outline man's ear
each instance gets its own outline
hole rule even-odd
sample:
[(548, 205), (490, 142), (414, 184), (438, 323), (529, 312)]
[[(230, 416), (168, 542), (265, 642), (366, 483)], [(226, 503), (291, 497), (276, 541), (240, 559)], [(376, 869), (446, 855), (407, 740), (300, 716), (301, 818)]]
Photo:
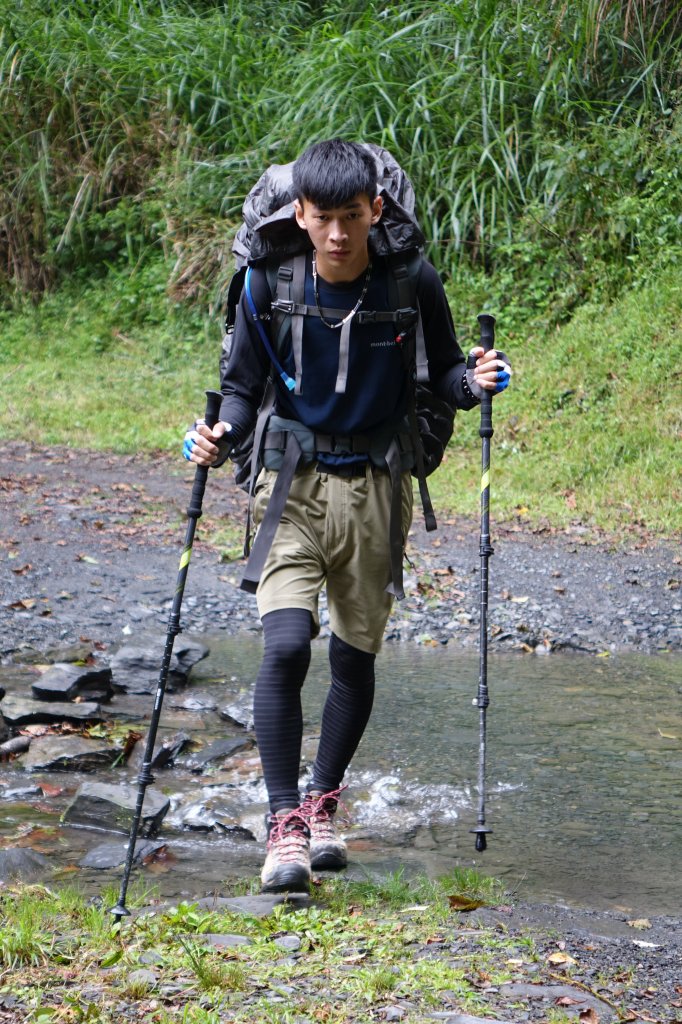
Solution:
[(293, 202), (297, 224), (302, 230), (307, 230), (304, 218), (304, 212), (303, 207), (298, 198), (295, 198)]
[(380, 219), (382, 214), (383, 206), (383, 201), (381, 196), (377, 196), (372, 203), (372, 219), (371, 223), (376, 224)]

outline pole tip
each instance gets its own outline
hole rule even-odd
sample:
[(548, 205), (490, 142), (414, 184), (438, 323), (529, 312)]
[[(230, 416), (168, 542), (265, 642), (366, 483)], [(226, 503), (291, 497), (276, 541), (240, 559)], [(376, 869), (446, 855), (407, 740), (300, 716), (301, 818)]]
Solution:
[(114, 907), (109, 910), (112, 916), (116, 917), (118, 922), (123, 917), (130, 916), (130, 912), (121, 901)]
[(493, 830), (482, 825), (470, 830), (471, 833), (476, 835), (475, 848), (477, 852), (482, 852), (486, 850), (487, 846), (486, 834), (491, 834)]

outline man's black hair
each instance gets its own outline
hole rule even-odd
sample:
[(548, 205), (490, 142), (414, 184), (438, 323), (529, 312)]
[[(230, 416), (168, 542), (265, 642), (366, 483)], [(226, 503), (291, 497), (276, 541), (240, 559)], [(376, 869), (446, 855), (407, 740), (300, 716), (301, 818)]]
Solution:
[(372, 202), (377, 195), (377, 168), (372, 154), (360, 145), (337, 138), (320, 142), (309, 147), (294, 163), (292, 175), (295, 193), (300, 202), (307, 200), (322, 209), (330, 209), (346, 205), (359, 194), (366, 194)]

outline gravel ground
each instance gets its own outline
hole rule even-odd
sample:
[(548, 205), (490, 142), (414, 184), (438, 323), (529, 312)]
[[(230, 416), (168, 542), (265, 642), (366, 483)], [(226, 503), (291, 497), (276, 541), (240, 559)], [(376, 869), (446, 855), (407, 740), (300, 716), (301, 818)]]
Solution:
[[(165, 627), (184, 535), (183, 518), (194, 470), (180, 461), (36, 447), (16, 453), (8, 445), (0, 446), (0, 491), (4, 511), (0, 523), (0, 656), (27, 645), (42, 649), (77, 642), (82, 635), (106, 645), (119, 641), (124, 626)], [(560, 532), (549, 527), (532, 530), (524, 523), (492, 524), (495, 553), (490, 562), (489, 624), (492, 647), (545, 654), (553, 650), (657, 652), (682, 650), (682, 558), (678, 542), (653, 539), (640, 530), (620, 543), (576, 525)], [(478, 643), (479, 568), (478, 522), (441, 518), (437, 534), (424, 533), (418, 508), (408, 550), (414, 567), (406, 573), (407, 600), (397, 604), (387, 632), (387, 642), (418, 640), (474, 646)], [(183, 621), (192, 632), (259, 629), (254, 598), (237, 589), (241, 564), (222, 561), (218, 550), (203, 540), (229, 522), (239, 537), (244, 522), (245, 498), (226, 469), (210, 476), (186, 590)]]

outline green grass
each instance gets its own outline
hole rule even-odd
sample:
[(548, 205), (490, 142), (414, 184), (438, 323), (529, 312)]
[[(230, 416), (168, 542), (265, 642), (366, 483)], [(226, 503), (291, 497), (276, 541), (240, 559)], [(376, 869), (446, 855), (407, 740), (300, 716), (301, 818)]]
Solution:
[[(510, 389), (494, 399), (494, 436), (492, 444), (492, 517), (559, 526), (577, 522), (621, 533), (641, 527), (675, 536), (682, 528), (682, 489), (679, 470), (682, 421), (682, 271), (665, 270), (651, 283), (625, 294), (611, 305), (584, 305), (563, 328), (542, 327), (533, 320), (525, 330), (498, 318), (497, 345), (509, 354), (515, 370)], [(0, 414), (0, 437), (8, 441), (25, 441), (122, 452), (159, 451), (177, 456), (186, 425), (203, 409), (205, 388), (216, 387), (221, 325), (168, 300), (163, 285), (165, 266), (153, 264), (131, 276), (115, 273), (91, 286), (71, 286), (45, 298), (39, 306), (25, 305), (13, 313), (0, 313), (0, 378), (4, 399)], [(479, 415), (475, 410), (458, 416), (450, 452), (430, 483), (438, 512), (478, 516), (480, 469)], [(476, 341), (475, 295), (465, 296), (456, 282), (452, 302), (463, 348)]]
[[(322, 882), (309, 909), (293, 909), (283, 903), (265, 918), (232, 912), (202, 910), (188, 901), (171, 906), (132, 891), (127, 905), (138, 913), (116, 924), (108, 910), (117, 897), (113, 888), (102, 893), (102, 900), (88, 900), (74, 889), (55, 890), (39, 885), (5, 886), (0, 893), (0, 949), (3, 955), (0, 997), (18, 1018), (32, 1024), (62, 1021), (113, 1024), (121, 1019), (159, 1024), (247, 1024), (255, 1020), (279, 1024), (294, 1024), (306, 1020), (335, 1024), (381, 1019), (387, 1006), (397, 1003), (405, 1010), (404, 1024), (423, 1024), (439, 1012), (507, 1019), (511, 1010), (527, 1016), (530, 1000), (518, 995), (512, 1006), (501, 990), (504, 983), (557, 984), (557, 970), (549, 955), (564, 947), (575, 957), (564, 979), (608, 1001), (620, 1019), (626, 1019), (652, 977), (638, 950), (623, 954), (609, 971), (594, 968), (609, 960), (598, 937), (587, 945), (574, 935), (518, 924), (500, 882), (471, 869), (462, 869), (439, 881), (393, 875), (372, 885), (341, 878)], [(453, 894), (483, 897), (487, 905), (479, 914), (454, 909), (449, 900)], [(249, 942), (221, 950), (205, 942), (205, 933), (241, 935)], [(657, 1017), (674, 997), (674, 978), (670, 972), (650, 1014)], [(299, 952), (293, 956), (276, 943), (284, 935), (298, 938)], [(152, 972), (153, 979), (133, 975), (141, 966)]]
[[(567, 326), (551, 330), (530, 325), (527, 333), (506, 331), (503, 318), (499, 321), (497, 343), (513, 359), (514, 375), (509, 391), (493, 400), (495, 434), (492, 443), (492, 507), (494, 516), (563, 525), (575, 521), (619, 532), (640, 526), (672, 535), (682, 530), (682, 478), (680, 468), (682, 430), (682, 271), (663, 274), (654, 283), (629, 292), (609, 306), (584, 305)], [(433, 482), (438, 505), (475, 513), (477, 499), (475, 487), (481, 475), (471, 455), (477, 443), (478, 416), (475, 410), (456, 420), (456, 445)]]
[(46, 298), (37, 308), (27, 304), (15, 312), (0, 313), (0, 378), (4, 399), (0, 420), (0, 432), (4, 438), (21, 438), (41, 444), (65, 444), (76, 448), (109, 449), (118, 452), (178, 450), (186, 427), (204, 409), (204, 389), (218, 387), (218, 358), (220, 347), (218, 327), (165, 299), (165, 289), (158, 279), (164, 265), (154, 265), (126, 280), (114, 274), (88, 288), (74, 285)]

